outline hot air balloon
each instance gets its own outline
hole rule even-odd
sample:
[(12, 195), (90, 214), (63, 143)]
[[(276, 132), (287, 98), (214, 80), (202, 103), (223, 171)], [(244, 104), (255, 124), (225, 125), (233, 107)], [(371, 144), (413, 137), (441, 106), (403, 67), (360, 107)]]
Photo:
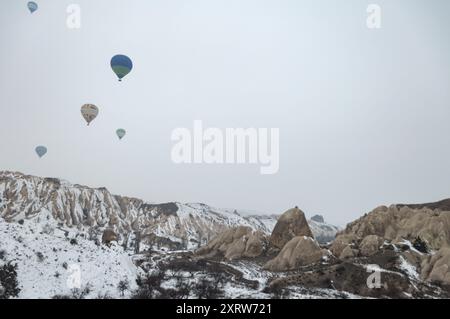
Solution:
[(121, 80), (122, 82), (122, 78), (126, 76), (132, 70), (133, 66), (133, 64), (130, 58), (124, 55), (115, 55), (111, 60), (111, 67), (117, 76), (120, 82)]
[(96, 118), (99, 112), (98, 107), (92, 104), (86, 104), (81, 107), (81, 113), (84, 119), (86, 120), (88, 126), (95, 118)]
[(38, 156), (41, 158), (47, 153), (47, 148), (44, 146), (37, 146), (35, 150)]
[(30, 12), (33, 13), (38, 9), (38, 4), (36, 2), (30, 1), (27, 5)]
[(123, 129), (118, 129), (117, 128), (116, 133), (119, 138), (120, 141), (126, 134), (126, 131)]

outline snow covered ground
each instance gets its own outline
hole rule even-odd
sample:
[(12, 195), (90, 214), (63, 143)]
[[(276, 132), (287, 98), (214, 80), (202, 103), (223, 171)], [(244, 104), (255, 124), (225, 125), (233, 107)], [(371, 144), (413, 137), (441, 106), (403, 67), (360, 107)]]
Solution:
[[(39, 218), (25, 220), (22, 225), (18, 223), (7, 223), (0, 217), (0, 251), (4, 251), (4, 260), (17, 264), (18, 279), (20, 286), (19, 298), (51, 298), (57, 295), (71, 295), (73, 291), (79, 290), (87, 292), (85, 298), (96, 298), (100, 296), (121, 297), (121, 293), (117, 287), (121, 279), (129, 282), (130, 290), (136, 287), (137, 268), (133, 265), (131, 256), (124, 252), (122, 246), (98, 246), (92, 241), (82, 237), (86, 235), (70, 229), (59, 229), (52, 218), (47, 219), (45, 214), (40, 214)], [(131, 291), (125, 291), (126, 297)]]

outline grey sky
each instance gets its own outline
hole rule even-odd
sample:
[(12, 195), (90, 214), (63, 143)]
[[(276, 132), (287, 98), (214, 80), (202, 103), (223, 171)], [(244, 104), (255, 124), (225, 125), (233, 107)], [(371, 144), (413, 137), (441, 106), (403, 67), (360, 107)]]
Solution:
[[(39, 0), (40, 10), (32, 15), (26, 9), (26, 1), (2, 0), (0, 14), (0, 133), (0, 169), (61, 178), (94, 187), (105, 186), (114, 193), (138, 197), (151, 201), (204, 202), (214, 206), (244, 208), (276, 214), (298, 204), (308, 215), (321, 212), (330, 222), (343, 225), (382, 203), (431, 201), (450, 197), (450, 21), (450, 2), (446, 0), (345, 1), (331, 0), (222, 0), (133, 0), (123, 1), (101, 0)], [(170, 158), (172, 130), (177, 127), (191, 128), (197, 118), (207, 127), (280, 127), (280, 169), (277, 175), (260, 175), (258, 165), (174, 165)], [(108, 65), (114, 54), (126, 54), (132, 58), (136, 68), (120, 84)], [(374, 2), (382, 6), (382, 30), (369, 30), (366, 26), (366, 5)], [(81, 30), (71, 30), (66, 27), (66, 6), (77, 2), (81, 7)], [(79, 109), (84, 102), (99, 105), (101, 115), (87, 128)], [(50, 152), (40, 161), (33, 152), (38, 144), (46, 145)], [(128, 134), (120, 143), (114, 135), (118, 127), (127, 128)]]

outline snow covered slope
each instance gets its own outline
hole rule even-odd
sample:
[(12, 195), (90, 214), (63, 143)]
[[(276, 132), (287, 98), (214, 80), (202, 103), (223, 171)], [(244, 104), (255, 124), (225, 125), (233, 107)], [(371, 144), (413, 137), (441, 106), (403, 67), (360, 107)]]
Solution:
[(96, 189), (74, 184), (57, 179), (36, 177), (13, 172), (0, 172), (0, 216), (7, 221), (16, 221), (29, 219), (40, 215), (44, 212), (49, 212), (51, 216), (60, 226), (77, 228), (78, 230), (89, 231), (96, 235), (100, 234), (106, 229), (112, 229), (117, 234), (120, 243), (130, 249), (136, 246), (138, 237), (141, 249), (152, 247), (157, 248), (165, 247), (171, 249), (194, 249), (205, 243), (218, 233), (230, 227), (241, 225), (249, 226), (267, 233), (271, 232), (274, 221), (271, 217), (255, 216), (245, 216), (234, 210), (214, 208), (204, 204), (189, 204), (175, 203), (155, 204), (143, 201), (139, 199), (113, 195), (105, 188)]
[[(44, 178), (26, 175), (15, 172), (0, 172), (0, 216), (7, 221), (16, 221), (29, 219), (40, 215), (44, 212), (49, 212), (51, 217), (62, 227), (72, 227), (82, 231), (90, 231), (91, 237), (101, 235), (105, 229), (111, 229), (117, 234), (119, 243), (132, 250), (143, 250), (151, 247), (156, 249), (165, 248), (173, 250), (186, 249), (194, 249), (205, 244), (216, 235), (230, 227), (239, 226), (247, 226), (270, 235), (275, 225), (278, 216), (252, 213), (247, 211), (239, 211), (231, 209), (221, 209), (198, 203), (184, 204), (175, 202), (160, 204), (155, 204), (138, 199), (115, 195), (111, 194), (106, 188), (92, 188), (53, 178)], [(310, 219), (309, 223), (314, 235), (322, 242), (331, 240), (337, 231), (337, 227), (324, 223), (319, 223)]]
[[(20, 289), (19, 298), (52, 298), (56, 296), (71, 296), (84, 293), (84, 298), (95, 298), (107, 296), (115, 298), (122, 297), (117, 287), (120, 281), (125, 279), (129, 284), (130, 290), (136, 288), (137, 267), (133, 264), (131, 256), (125, 252), (122, 247), (114, 245), (110, 247), (104, 245), (98, 246), (92, 241), (86, 238), (87, 234), (68, 228), (60, 228), (47, 211), (42, 211), (40, 216), (18, 223), (9, 223), (0, 218), (0, 249), (4, 260), (17, 265), (17, 277)], [(126, 291), (124, 297), (131, 292)]]
[(316, 239), (319, 243), (327, 243), (333, 241), (336, 236), (337, 232), (338, 232), (340, 231), (339, 227), (326, 223), (323, 219), (319, 220), (311, 218), (308, 221), (310, 228)]

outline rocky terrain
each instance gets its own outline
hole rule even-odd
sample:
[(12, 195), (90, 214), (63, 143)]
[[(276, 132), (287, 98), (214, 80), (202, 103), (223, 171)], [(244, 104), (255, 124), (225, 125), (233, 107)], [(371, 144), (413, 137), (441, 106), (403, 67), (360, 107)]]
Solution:
[[(16, 221), (33, 218), (44, 212), (49, 212), (53, 218), (62, 226), (91, 232), (97, 235), (106, 231), (120, 242), (126, 246), (133, 246), (136, 251), (152, 247), (164, 247), (168, 249), (193, 249), (205, 244), (217, 234), (233, 226), (247, 226), (265, 233), (270, 233), (276, 222), (278, 215), (258, 215), (230, 209), (217, 209), (204, 204), (185, 204), (173, 202), (161, 204), (150, 203), (139, 199), (115, 195), (111, 194), (106, 188), (95, 189), (80, 185), (74, 185), (60, 179), (30, 176), (15, 172), (0, 172), (0, 216), (6, 221)], [(321, 238), (328, 238), (335, 235), (338, 229), (326, 223), (316, 223), (314, 230), (316, 235)], [(135, 247), (138, 240), (140, 247)]]
[(95, 189), (51, 178), (43, 178), (8, 172), (0, 172), (0, 298), (284, 298), (448, 298), (450, 290), (450, 200), (426, 204), (381, 206), (348, 225), (343, 231), (325, 222), (322, 216), (316, 215), (308, 220), (300, 207), (291, 208), (282, 214), (266, 215), (230, 209), (218, 209), (202, 204), (165, 203), (159, 204), (111, 194), (104, 188)]
[(381, 206), (357, 220), (349, 224), (337, 237), (330, 248), (333, 254), (343, 259), (355, 257), (369, 257), (379, 254), (384, 250), (391, 247), (400, 251), (398, 255), (409, 262), (418, 272), (420, 279), (429, 282), (434, 282), (443, 285), (450, 285), (449, 252), (450, 236), (450, 200), (445, 200), (440, 202), (416, 205), (402, 205)]
[[(265, 291), (291, 291), (301, 287), (305, 289), (325, 289), (323, 291), (344, 292), (353, 296), (377, 298), (448, 298), (450, 290), (449, 281), (449, 259), (448, 236), (444, 229), (448, 229), (448, 212), (440, 206), (394, 205), (390, 207), (380, 207), (347, 226), (331, 244), (321, 245), (315, 240), (302, 211), (297, 208), (291, 209), (281, 215), (271, 235), (265, 236), (252, 232), (235, 229), (222, 234), (206, 246), (196, 251), (196, 254), (207, 259), (220, 256), (223, 261), (242, 260), (253, 260), (261, 269), (279, 275), (265, 281)], [(251, 239), (252, 247), (258, 247), (249, 259), (247, 244)]]
[(341, 229), (338, 227), (330, 224), (326, 222), (323, 216), (319, 215), (315, 215), (308, 220), (309, 226), (315, 238), (319, 243), (324, 244), (331, 242), (335, 239), (336, 235)]
[[(51, 178), (43, 178), (24, 175), (20, 173), (2, 172), (0, 176), (0, 215), (6, 222), (30, 219), (47, 211), (62, 227), (74, 228), (102, 235), (106, 231), (119, 242), (127, 246), (132, 246), (138, 250), (154, 247), (165, 247), (169, 249), (191, 249), (196, 248), (210, 240), (212, 236), (232, 226), (243, 225), (266, 232), (270, 232), (266, 225), (268, 221), (257, 216), (244, 216), (233, 210), (216, 209), (203, 204), (188, 204), (174, 203), (156, 204), (143, 201), (139, 199), (113, 195), (105, 188), (95, 189), (79, 185), (73, 185), (65, 181)], [(142, 247), (136, 248), (136, 240)]]

